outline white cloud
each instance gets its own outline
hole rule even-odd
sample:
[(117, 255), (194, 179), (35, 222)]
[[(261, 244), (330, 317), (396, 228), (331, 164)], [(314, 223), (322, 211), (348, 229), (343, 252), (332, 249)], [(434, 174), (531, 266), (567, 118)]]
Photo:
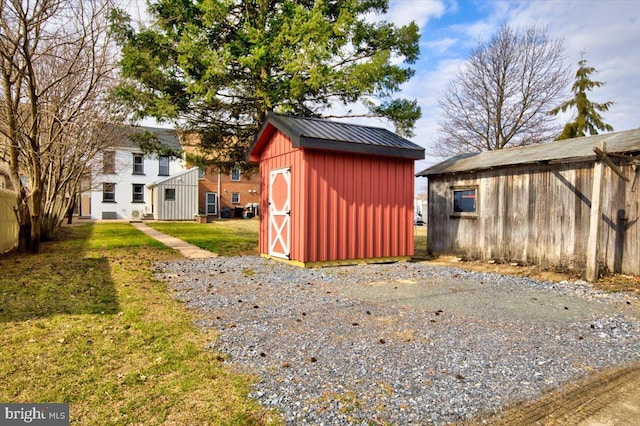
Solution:
[(432, 54), (439, 55), (444, 55), (460, 42), (460, 40), (456, 38), (450, 37), (433, 40), (420, 43), (422, 50), (427, 49), (432, 51)]
[(512, 22), (525, 24), (533, 22), (548, 25), (549, 33), (555, 37), (562, 38), (567, 49), (567, 59), (573, 76), (576, 70), (581, 51), (586, 51), (584, 58), (588, 61), (588, 65), (597, 69), (598, 73), (591, 76), (595, 80), (606, 82), (604, 86), (595, 89), (588, 94), (589, 98), (596, 102), (613, 101), (614, 104), (609, 111), (602, 114), (606, 122), (612, 125), (617, 130), (626, 130), (640, 127), (640, 74), (636, 71), (640, 59), (640, 1), (611, 1), (604, 2), (590, 2), (586, 3), (577, 1), (524, 3)]
[(422, 29), (427, 26), (429, 20), (434, 17), (440, 17), (445, 11), (445, 5), (442, 1), (430, 0), (396, 0), (390, 2), (389, 12), (385, 15), (384, 19), (397, 25), (402, 26), (409, 24), (413, 21)]
[[(591, 78), (607, 83), (589, 93), (589, 98), (595, 102), (614, 101), (610, 111), (602, 113), (604, 119), (618, 131), (640, 127), (640, 74), (637, 70), (640, 59), (640, 1), (551, 1), (500, 1), (476, 3), (479, 18), (463, 24), (454, 23), (438, 30), (439, 39), (428, 32), (424, 32), (421, 40), (422, 56), (416, 75), (404, 88), (402, 96), (418, 99), (424, 116), (417, 124), (415, 142), (428, 149), (436, 137), (439, 110), (437, 100), (465, 61), (470, 50), (476, 46), (479, 39), (485, 40), (492, 36), (502, 23), (506, 23), (514, 27), (525, 27), (532, 24), (546, 26), (551, 37), (563, 39), (566, 47), (567, 64), (574, 76), (581, 51), (586, 50), (585, 60), (599, 71)], [(417, 169), (424, 168), (438, 159), (428, 159), (418, 163)], [(445, 12), (445, 18), (456, 9), (453, 2)], [(561, 118), (566, 121), (571, 116), (567, 114)]]

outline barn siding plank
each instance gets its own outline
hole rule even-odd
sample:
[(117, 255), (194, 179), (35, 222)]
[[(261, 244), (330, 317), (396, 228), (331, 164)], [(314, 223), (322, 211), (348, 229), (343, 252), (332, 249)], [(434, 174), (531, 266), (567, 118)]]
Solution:
[[(593, 162), (582, 162), (547, 165), (528, 165), (526, 167), (429, 176), (429, 214), (428, 247), (430, 252), (469, 255), (473, 255), (485, 260), (493, 258), (580, 269), (585, 267), (590, 212), (593, 171)], [(631, 179), (630, 183), (625, 182), (609, 169), (605, 170), (605, 196), (603, 201), (602, 230), (599, 236), (601, 247), (600, 261), (613, 271), (640, 275), (640, 226), (638, 222), (638, 208), (640, 197), (637, 182), (634, 190), (633, 181), (639, 179), (632, 165), (618, 164)], [(478, 219), (451, 217), (452, 186), (479, 185)], [(620, 211), (624, 211), (624, 219), (619, 219)]]

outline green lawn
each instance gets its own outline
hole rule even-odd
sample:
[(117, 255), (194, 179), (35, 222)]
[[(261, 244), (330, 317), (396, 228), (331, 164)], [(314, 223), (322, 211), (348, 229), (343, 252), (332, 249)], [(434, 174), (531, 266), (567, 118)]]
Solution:
[(234, 375), (226, 369), (220, 355), (203, 348), (216, 337), (197, 330), (182, 303), (171, 298), (164, 285), (153, 277), (153, 262), (174, 259), (180, 256), (125, 223), (108, 223), (65, 228), (61, 240), (43, 244), (41, 254), (0, 256), (0, 387), (0, 402), (69, 402), (72, 424), (92, 425), (157, 424), (197, 425), (212, 424), (266, 424), (275, 422), (273, 414), (265, 412), (247, 397), (253, 377)]
[(414, 226), (414, 256), (424, 258), (428, 256), (427, 247), (427, 230), (426, 226)]
[(157, 230), (181, 239), (202, 248), (224, 256), (233, 256), (258, 254), (258, 234), (259, 218), (247, 219), (217, 220), (211, 223), (201, 224), (193, 222), (145, 222), (151, 227)]
[[(224, 256), (230, 256), (258, 254), (258, 244), (259, 218), (254, 218), (247, 220), (217, 220), (211, 223), (201, 224), (193, 222), (145, 222), (150, 226), (157, 230), (181, 239), (202, 248)], [(426, 226), (415, 226), (414, 230), (415, 240), (415, 255), (419, 257), (427, 257), (426, 240)]]

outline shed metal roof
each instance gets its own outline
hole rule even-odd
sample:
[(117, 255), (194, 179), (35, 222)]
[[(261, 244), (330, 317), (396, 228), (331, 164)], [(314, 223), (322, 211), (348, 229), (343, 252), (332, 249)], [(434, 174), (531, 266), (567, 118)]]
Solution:
[(278, 129), (290, 138), (294, 147), (386, 156), (413, 159), (424, 159), (424, 148), (386, 129), (338, 122), (322, 119), (297, 117), (270, 113), (257, 135), (249, 151), (249, 160), (257, 162), (261, 153), (273, 132)]
[(192, 168), (185, 170), (179, 172), (175, 174), (170, 176), (164, 177), (153, 182), (149, 183), (145, 185), (148, 189), (152, 189), (162, 184), (169, 183), (173, 183), (172, 181), (178, 182), (182, 176), (192, 173), (197, 173), (199, 168), (197, 167), (192, 167)]
[(621, 154), (640, 152), (640, 129), (626, 131), (571, 139), (544, 144), (498, 150), (472, 154), (465, 154), (454, 157), (432, 166), (420, 172), (416, 176), (426, 177), (432, 175), (472, 171), (536, 163), (554, 162), (585, 161), (595, 159), (594, 147), (601, 141), (606, 141), (606, 152)]

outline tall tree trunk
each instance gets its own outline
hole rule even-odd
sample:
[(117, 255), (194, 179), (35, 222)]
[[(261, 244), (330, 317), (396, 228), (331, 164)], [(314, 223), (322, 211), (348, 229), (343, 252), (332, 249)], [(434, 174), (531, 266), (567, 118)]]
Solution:
[(27, 252), (31, 247), (31, 223), (29, 219), (30, 217), (27, 206), (23, 202), (20, 198), (18, 202), (16, 210), (16, 219), (19, 225), (18, 241), (18, 245), (17, 249), (21, 252)]
[(39, 161), (32, 161), (31, 181), (32, 188), (28, 200), (29, 211), (31, 215), (31, 241), (30, 250), (34, 253), (38, 253), (40, 245), (42, 230), (42, 200), (43, 194), (41, 189), (42, 187), (42, 181), (40, 176), (41, 172), (41, 166)]
[(30, 249), (32, 253), (38, 253), (40, 248), (41, 236), (41, 216), (32, 216), (31, 227), (31, 239), (30, 243), (31, 243)]

